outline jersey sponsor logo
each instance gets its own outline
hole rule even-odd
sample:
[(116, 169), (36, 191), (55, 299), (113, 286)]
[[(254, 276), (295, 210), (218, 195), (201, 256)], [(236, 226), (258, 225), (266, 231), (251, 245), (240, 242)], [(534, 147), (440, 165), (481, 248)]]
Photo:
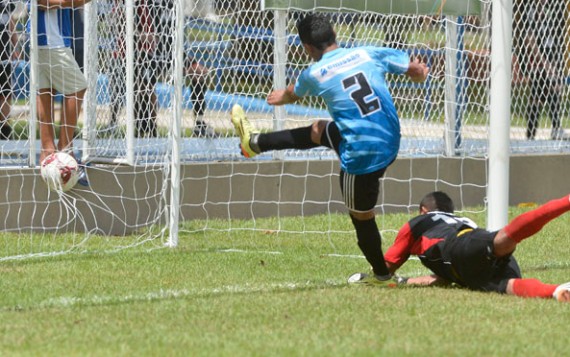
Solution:
[(357, 50), (347, 54), (344, 56), (333, 61), (327, 62), (311, 71), (311, 74), (318, 82), (323, 83), (337, 75), (353, 69), (358, 66), (371, 60), (371, 59), (367, 52), (363, 50)]

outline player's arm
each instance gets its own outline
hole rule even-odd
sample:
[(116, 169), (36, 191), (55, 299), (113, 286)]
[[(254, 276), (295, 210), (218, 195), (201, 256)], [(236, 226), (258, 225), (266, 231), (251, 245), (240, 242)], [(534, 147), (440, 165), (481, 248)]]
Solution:
[(408, 259), (410, 256), (411, 251), (411, 247), (413, 243), (413, 239), (409, 222), (402, 226), (399, 230), (394, 242), (386, 251), (384, 255), (385, 264), (390, 274), (394, 274)]
[(38, 0), (37, 2), (39, 7), (43, 9), (60, 8), (72, 8), (81, 7), (86, 4), (90, 2), (92, 0)]
[(418, 59), (417, 58), (410, 61), (408, 69), (405, 73), (413, 82), (423, 82), (426, 80), (429, 73), (429, 67)]
[(294, 93), (294, 84), (290, 84), (286, 89), (277, 90), (273, 90), (267, 97), (267, 103), (271, 105), (281, 105), (293, 103), (301, 98)]

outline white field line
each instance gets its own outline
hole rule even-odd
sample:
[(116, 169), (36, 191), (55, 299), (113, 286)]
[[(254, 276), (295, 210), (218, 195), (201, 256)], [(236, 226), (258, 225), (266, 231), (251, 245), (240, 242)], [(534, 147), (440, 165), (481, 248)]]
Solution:
[[(360, 259), (364, 259), (366, 258), (362, 255), (352, 255), (336, 254), (332, 253), (334, 254), (323, 254), (323, 256), (330, 257), (350, 258)], [(407, 259), (409, 260), (418, 260), (419, 262), (419, 258), (416, 256), (412, 256)]]
[[(36, 307), (43, 308), (85, 306), (98, 306), (110, 304), (138, 302), (147, 302), (195, 297), (202, 297), (236, 293), (246, 294), (251, 293), (289, 290), (290, 291), (301, 290), (309, 288), (320, 288), (333, 287), (347, 285), (346, 280), (341, 280), (309, 281), (302, 283), (289, 282), (279, 283), (254, 285), (250, 284), (240, 285), (228, 285), (220, 287), (208, 288), (182, 289), (160, 289), (158, 291), (120, 296), (111, 295), (107, 296), (94, 295), (89, 297), (81, 297), (65, 296), (50, 298), (39, 303)], [(324, 256), (347, 258), (353, 258), (364, 259), (364, 256), (356, 255), (328, 254)], [(230, 249), (220, 251), (227, 252), (252, 253), (247, 251)], [(283, 254), (279, 252), (263, 252), (271, 254)], [(416, 275), (420, 275), (419, 271)]]
[(283, 252), (277, 251), (251, 251), (239, 249), (235, 249), (231, 248), (232, 249), (223, 249), (217, 250), (218, 252), (227, 253), (253, 253), (257, 254), (258, 253), (263, 254), (267, 254), (278, 255), (283, 254)]
[[(283, 254), (283, 252), (275, 251), (253, 251), (237, 249), (222, 249), (220, 250), (216, 250), (217, 252), (228, 253), (242, 253), (253, 254), (251, 253), (260, 254), (271, 254), (276, 255)], [(330, 257), (348, 258), (361, 259), (365, 259), (364, 255), (360, 255), (340, 254), (333, 253), (329, 254), (324, 254), (321, 256)], [(419, 260), (419, 258), (415, 256), (411, 256), (408, 260)]]
[[(215, 251), (225, 253), (236, 253), (257, 254), (266, 254), (279, 255), (285, 253), (278, 251), (255, 251), (236, 249), (221, 249)], [(328, 257), (348, 258), (361, 259), (365, 259), (364, 255), (358, 255), (342, 254), (333, 253), (329, 254), (324, 254), (321, 256)], [(407, 259), (410, 260), (419, 260), (419, 258), (415, 256), (412, 256)], [(203, 251), (208, 251), (207, 249)]]
[(220, 295), (231, 293), (239, 293), (243, 294), (248, 293), (279, 291), (288, 290), (292, 291), (310, 288), (320, 288), (340, 286), (348, 284), (345, 280), (341, 281), (325, 280), (327, 281), (314, 282), (308, 281), (304, 283), (285, 282), (283, 283), (252, 285), (248, 284), (244, 285), (229, 285), (216, 288), (182, 289), (177, 290), (171, 289), (162, 289), (157, 291), (137, 294), (130, 294), (122, 296), (104, 296), (94, 295), (90, 297), (82, 297), (64, 296), (47, 299), (39, 303), (37, 307), (43, 308), (85, 306), (96, 306), (121, 303), (142, 302), (148, 302), (195, 297), (202, 297)]

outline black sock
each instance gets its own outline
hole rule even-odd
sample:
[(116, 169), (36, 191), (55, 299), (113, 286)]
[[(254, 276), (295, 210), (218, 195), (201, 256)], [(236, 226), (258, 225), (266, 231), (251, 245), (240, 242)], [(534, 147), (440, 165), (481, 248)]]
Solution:
[(390, 274), (386, 266), (383, 255), (381, 244), (381, 236), (374, 218), (362, 221), (358, 220), (351, 216), (352, 221), (356, 231), (358, 241), (358, 245), (369, 263), (370, 263), (375, 274), (383, 276)]
[(311, 126), (306, 127), (303, 127), (289, 130), (285, 130), (268, 133), (259, 134), (257, 140), (257, 144), (261, 152), (273, 150), (292, 149), (307, 149), (321, 146), (311, 141)]

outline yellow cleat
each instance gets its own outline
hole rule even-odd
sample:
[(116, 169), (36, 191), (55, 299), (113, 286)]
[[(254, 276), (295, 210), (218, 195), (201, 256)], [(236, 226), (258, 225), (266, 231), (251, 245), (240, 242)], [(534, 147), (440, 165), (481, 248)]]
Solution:
[(242, 153), (246, 158), (251, 158), (259, 154), (253, 150), (250, 145), (250, 141), (252, 134), (260, 133), (252, 125), (247, 118), (243, 109), (240, 105), (236, 104), (232, 107), (231, 116), (231, 120), (234, 127), (240, 138), (240, 144)]

